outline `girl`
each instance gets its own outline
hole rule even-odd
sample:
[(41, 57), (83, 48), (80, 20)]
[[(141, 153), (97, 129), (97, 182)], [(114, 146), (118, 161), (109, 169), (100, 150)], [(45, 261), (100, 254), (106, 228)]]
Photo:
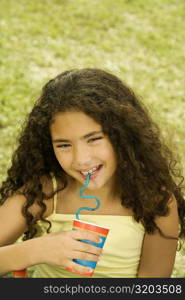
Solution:
[[(150, 118), (146, 109), (124, 82), (110, 73), (102, 70), (88, 68), (70, 70), (60, 74), (45, 85), (39, 98), (28, 117), (19, 139), (18, 147), (13, 155), (12, 164), (0, 189), (1, 200), (0, 213), (0, 226), (3, 230), (0, 235), (0, 274), (32, 267), (32, 277), (84, 277), (81, 275), (68, 272), (67, 268), (80, 272), (91, 272), (88, 268), (73, 261), (75, 259), (98, 261), (93, 277), (170, 277), (173, 269), (178, 239), (185, 237), (185, 205), (181, 185), (177, 182), (178, 176), (173, 166), (176, 162), (167, 146), (162, 143), (158, 127)], [(74, 216), (79, 207), (84, 206), (95, 207), (94, 199), (84, 200), (79, 195), (79, 190), (85, 183), (86, 178), (85, 174), (90, 171), (94, 173), (84, 195), (94, 195), (101, 200), (101, 207), (93, 213), (86, 211), (80, 216), (82, 220), (109, 227), (110, 229), (103, 251), (98, 247), (79, 241), (83, 239), (98, 243), (99, 241), (93, 233), (86, 231), (71, 231)], [(22, 234), (24, 239), (19, 243), (15, 243)]]

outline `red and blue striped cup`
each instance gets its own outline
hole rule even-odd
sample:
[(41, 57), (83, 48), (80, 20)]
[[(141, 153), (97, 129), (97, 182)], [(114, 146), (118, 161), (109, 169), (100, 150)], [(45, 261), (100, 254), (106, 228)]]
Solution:
[[(73, 230), (79, 230), (88, 231), (93, 233), (97, 235), (101, 240), (101, 242), (99, 243), (95, 243), (91, 241), (85, 240), (80, 240), (82, 241), (96, 246), (100, 248), (103, 248), (104, 245), (109, 231), (109, 228), (107, 227), (103, 227), (95, 224), (80, 220), (76, 219), (74, 219), (73, 222)], [(74, 259), (73, 261), (84, 266), (89, 267), (93, 269), (93, 272), (89, 273), (79, 273), (73, 269), (67, 268), (67, 271), (71, 272), (76, 273), (87, 276), (92, 276), (96, 267), (97, 263), (96, 261), (89, 261), (77, 259)]]

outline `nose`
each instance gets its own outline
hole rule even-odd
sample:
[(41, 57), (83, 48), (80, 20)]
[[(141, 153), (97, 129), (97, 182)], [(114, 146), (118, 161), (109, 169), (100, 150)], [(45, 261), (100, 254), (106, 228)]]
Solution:
[(73, 164), (75, 167), (76, 168), (88, 167), (90, 165), (91, 159), (91, 155), (90, 150), (87, 146), (83, 145), (79, 145), (73, 148)]

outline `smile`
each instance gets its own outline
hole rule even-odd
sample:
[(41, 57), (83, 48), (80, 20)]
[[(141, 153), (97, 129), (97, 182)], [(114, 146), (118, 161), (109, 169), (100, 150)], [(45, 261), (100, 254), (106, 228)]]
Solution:
[(85, 179), (89, 172), (91, 175), (92, 180), (94, 178), (95, 178), (98, 172), (103, 166), (104, 165), (99, 165), (97, 166), (92, 168), (86, 171), (79, 171), (80, 173), (83, 177)]
[(89, 171), (83, 171), (85, 172), (81, 171), (80, 172), (84, 175), (88, 175), (88, 173), (94, 174), (96, 170), (97, 170), (99, 166), (95, 167), (92, 167), (94, 168), (87, 170)]

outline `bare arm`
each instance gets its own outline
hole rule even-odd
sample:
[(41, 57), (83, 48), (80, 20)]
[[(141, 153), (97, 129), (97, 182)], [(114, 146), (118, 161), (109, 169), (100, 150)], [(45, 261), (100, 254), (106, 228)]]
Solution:
[[(140, 263), (138, 273), (138, 277), (166, 277), (166, 278), (170, 277), (173, 270), (175, 260), (177, 245), (177, 239), (168, 239), (161, 236), (157, 230), (154, 234), (148, 234), (146, 233), (144, 238), (142, 250)], [(178, 229), (179, 223), (178, 218), (177, 203), (174, 196), (170, 199), (169, 206), (170, 210), (168, 216), (163, 217), (159, 217), (155, 220), (157, 225), (165, 235), (173, 236), (174, 237), (178, 237)]]
[[(16, 195), (16, 194), (6, 199), (3, 205), (0, 206), (0, 264), (0, 276), (12, 271), (19, 270), (29, 267), (38, 262), (36, 255), (40, 246), (39, 244), (39, 240), (34, 239), (24, 242), (14, 244), (17, 240), (27, 229), (26, 219), (22, 214), (22, 208), (26, 200), (25, 195)], [(51, 187), (45, 177), (41, 178), (43, 189), (46, 193), (51, 191)], [(35, 215), (36, 215), (39, 209), (38, 205), (32, 204), (34, 205), (30, 208), (30, 212)], [(45, 215), (46, 216), (51, 213), (52, 209), (52, 205), (51, 201), (48, 201), (47, 209)]]
[[(71, 268), (79, 272), (89, 272), (87, 267), (82, 266), (74, 262), (73, 259), (98, 260), (102, 249), (97, 247), (80, 241), (86, 239), (93, 242), (98, 243), (98, 237), (92, 233), (84, 231), (75, 231), (71, 230), (55, 234), (53, 233), (47, 234), (41, 237), (37, 237), (20, 243), (15, 243), (17, 239), (21, 236), (26, 229), (26, 221), (21, 211), (25, 201), (24, 195), (15, 195), (7, 199), (4, 204), (0, 206), (0, 229), (1, 227), (0, 236), (0, 276), (12, 271), (20, 270), (41, 263), (51, 264), (68, 268)], [(35, 207), (32, 212), (36, 213)]]
[(28, 266), (32, 263), (30, 259), (32, 258), (31, 253), (29, 255), (29, 251), (27, 251), (30, 247), (29, 243), (32, 241), (25, 242), (20, 245), (14, 244), (16, 241), (23, 233), (26, 229), (26, 222), (21, 212), (21, 209), (25, 201), (25, 197), (21, 195), (16, 195), (7, 199), (4, 204), (0, 206), (0, 229), (1, 227), (0, 236), (0, 275), (4, 275), (4, 274), (14, 270), (24, 268)]
[(38, 257), (39, 251), (39, 247), (41, 251), (41, 243), (40, 238), (34, 238), (34, 239), (23, 242), (18, 243), (6, 246), (0, 247), (0, 276), (4, 275), (9, 272), (25, 269), (29, 267), (38, 263), (39, 263)]

